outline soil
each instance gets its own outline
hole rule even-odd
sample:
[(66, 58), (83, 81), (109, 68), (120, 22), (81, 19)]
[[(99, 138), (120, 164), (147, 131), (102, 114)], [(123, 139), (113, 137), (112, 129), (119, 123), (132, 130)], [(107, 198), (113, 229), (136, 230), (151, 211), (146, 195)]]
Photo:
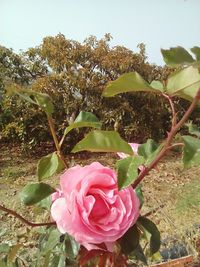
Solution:
[[(162, 253), (167, 250), (166, 255), (162, 254), (163, 258), (173, 258), (175, 254), (181, 253), (176, 247), (183, 248), (182, 254), (192, 254), (197, 261), (200, 254), (200, 185), (199, 181), (200, 167), (184, 170), (179, 152), (170, 152), (160, 163), (157, 169), (152, 171), (142, 182), (142, 187), (145, 198), (145, 203), (141, 211), (142, 215), (149, 214), (149, 218), (155, 222), (161, 232), (162, 240)], [(20, 147), (12, 147), (2, 146), (0, 156), (0, 204), (15, 210), (30, 221), (39, 222), (49, 221), (49, 214), (39, 211), (34, 207), (26, 207), (21, 204), (19, 198), (19, 193), (23, 186), (32, 181), (37, 181), (36, 172), (38, 157), (33, 157), (22, 155)], [(28, 227), (11, 215), (9, 215), (4, 212), (0, 211), (0, 243), (15, 244), (20, 242), (26, 250), (37, 248), (38, 234), (37, 229)], [(78, 164), (85, 165), (97, 160), (104, 165), (113, 167), (117, 158), (116, 154), (92, 153), (88, 153), (75, 154), (67, 156), (67, 160), (71, 165)], [(49, 182), (55, 186), (59, 187), (59, 176), (53, 176)], [(155, 257), (152, 261), (157, 261)]]

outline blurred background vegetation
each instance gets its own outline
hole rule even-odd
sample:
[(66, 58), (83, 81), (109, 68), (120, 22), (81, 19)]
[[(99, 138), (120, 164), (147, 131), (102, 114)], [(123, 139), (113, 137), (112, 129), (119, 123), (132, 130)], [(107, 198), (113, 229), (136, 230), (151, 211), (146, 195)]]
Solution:
[[(75, 118), (81, 110), (93, 112), (103, 123), (103, 129), (115, 129), (129, 142), (145, 142), (148, 137), (157, 140), (164, 138), (170, 126), (170, 112), (166, 100), (154, 94), (138, 93), (129, 93), (120, 95), (110, 99), (101, 96), (103, 90), (108, 82), (114, 80), (121, 74), (133, 71), (137, 71), (146, 81), (150, 82), (154, 80), (165, 82), (167, 78), (174, 69), (165, 66), (163, 67), (150, 64), (148, 62), (144, 43), (138, 45), (138, 54), (132, 51), (123, 46), (110, 47), (110, 42), (112, 38), (110, 34), (106, 34), (102, 39), (98, 40), (95, 36), (91, 36), (82, 43), (72, 40), (66, 39), (64, 35), (58, 34), (57, 36), (44, 38), (40, 46), (28, 49), (17, 54), (11, 49), (0, 46), (0, 142), (13, 143), (21, 144), (24, 150), (39, 146), (44, 142), (51, 141), (46, 116), (40, 109), (22, 100), (16, 96), (7, 96), (6, 91), (12, 87), (21, 87), (47, 93), (51, 96), (55, 107), (55, 111), (53, 115), (58, 135), (61, 137), (64, 130)], [(86, 130), (79, 131), (75, 130), (68, 137), (68, 143), (65, 139), (65, 153), (68, 153), (71, 149), (83, 136)], [(177, 99), (176, 104), (178, 108), (180, 117), (188, 105), (187, 101)], [(199, 125), (199, 111), (198, 109), (193, 113), (193, 118), (196, 124)]]

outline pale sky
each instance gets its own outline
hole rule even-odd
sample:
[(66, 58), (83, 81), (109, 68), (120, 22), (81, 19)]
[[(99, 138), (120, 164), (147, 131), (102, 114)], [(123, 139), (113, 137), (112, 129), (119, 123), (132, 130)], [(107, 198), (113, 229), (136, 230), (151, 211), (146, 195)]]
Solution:
[(123, 45), (136, 52), (138, 43), (143, 42), (146, 44), (148, 58), (151, 63), (163, 64), (162, 58), (160, 52), (160, 48), (168, 48), (180, 45), (186, 48), (190, 48), (194, 46), (200, 46), (200, 0), (98, 0), (0, 0), (0, 44), (9, 48), (13, 48), (15, 52), (39, 45), (45, 36), (54, 36), (60, 32), (65, 35), (67, 39), (73, 39), (81, 42), (92, 34), (101, 39), (105, 33), (109, 33), (113, 36), (112, 45)]

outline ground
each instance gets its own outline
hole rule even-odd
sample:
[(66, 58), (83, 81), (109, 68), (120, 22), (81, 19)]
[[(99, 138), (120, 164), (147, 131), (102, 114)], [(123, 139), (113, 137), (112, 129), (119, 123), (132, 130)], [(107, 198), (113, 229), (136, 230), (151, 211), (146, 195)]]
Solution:
[[(150, 213), (149, 217), (156, 223), (161, 233), (163, 242), (163, 250), (165, 242), (169, 247), (169, 243), (179, 242), (187, 247), (188, 252), (191, 253), (197, 257), (199, 252), (197, 244), (200, 237), (200, 183), (199, 181), (200, 167), (196, 167), (188, 170), (184, 170), (181, 160), (181, 154), (178, 152), (170, 152), (162, 162), (158, 165), (158, 169), (152, 171), (143, 181), (142, 186), (145, 198), (145, 203), (141, 213), (143, 214)], [(38, 181), (35, 174), (38, 158), (38, 156), (32, 157), (23, 155), (18, 147), (8, 147), (2, 144), (0, 158), (0, 204), (15, 210), (28, 219), (35, 222), (48, 221), (50, 220), (47, 213), (41, 213), (40, 209), (29, 207), (24, 207), (20, 202), (19, 197), (19, 193), (22, 187), (31, 181)], [(32, 229), (24, 225), (17, 219), (12, 216), (0, 211), (0, 243), (6, 243), (13, 244), (20, 243), (24, 249), (35, 249), (38, 241), (38, 232), (36, 228)], [(78, 155), (69, 155), (66, 162), (71, 162), (72, 165), (76, 163), (84, 165), (94, 161), (98, 161), (104, 165), (113, 167), (118, 156), (111, 154), (83, 153)], [(59, 176), (55, 176), (48, 182), (55, 186), (59, 186)]]

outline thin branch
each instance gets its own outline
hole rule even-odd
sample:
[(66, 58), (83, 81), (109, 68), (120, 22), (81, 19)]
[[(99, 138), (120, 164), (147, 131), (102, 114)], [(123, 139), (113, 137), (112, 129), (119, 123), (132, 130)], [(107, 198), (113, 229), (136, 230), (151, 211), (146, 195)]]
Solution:
[(57, 151), (59, 156), (63, 162), (65, 166), (66, 168), (67, 166), (67, 164), (63, 155), (60, 148), (59, 143), (57, 138), (56, 133), (54, 126), (54, 124), (52, 118), (53, 117), (48, 116), (47, 119), (48, 117), (48, 122), (52, 136), (55, 144), (56, 148)]
[(172, 127), (174, 127), (175, 126), (177, 122), (177, 118), (175, 109), (174, 104), (172, 100), (171, 96), (168, 95), (163, 93), (162, 95), (167, 99), (170, 105), (172, 113)]
[(28, 225), (29, 226), (34, 227), (47, 226), (56, 225), (56, 222), (52, 222), (40, 223), (34, 223), (29, 221), (16, 212), (10, 209), (6, 208), (1, 205), (0, 206), (0, 210), (1, 210), (12, 215), (17, 218), (22, 222)]
[(165, 142), (163, 147), (156, 157), (151, 163), (149, 166), (144, 168), (140, 173), (134, 182), (132, 186), (135, 189), (137, 186), (144, 178), (149, 172), (151, 169), (155, 168), (155, 167), (161, 159), (166, 153), (171, 145), (171, 143), (175, 135), (180, 128), (188, 119), (200, 99), (200, 87), (199, 89), (191, 104), (186, 112), (180, 121), (174, 126), (172, 126), (172, 127)]

